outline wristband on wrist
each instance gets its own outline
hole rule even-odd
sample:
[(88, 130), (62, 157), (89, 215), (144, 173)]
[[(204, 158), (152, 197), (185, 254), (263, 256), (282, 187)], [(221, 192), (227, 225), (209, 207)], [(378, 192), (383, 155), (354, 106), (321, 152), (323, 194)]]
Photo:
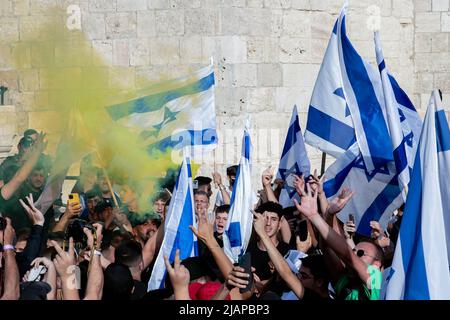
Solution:
[(101, 256), (102, 256), (102, 255), (101, 251), (97, 250), (94, 250), (94, 255)]
[(9, 244), (5, 244), (4, 246), (3, 244), (3, 250), (5, 251), (10, 250), (15, 251), (15, 247), (14, 246)]

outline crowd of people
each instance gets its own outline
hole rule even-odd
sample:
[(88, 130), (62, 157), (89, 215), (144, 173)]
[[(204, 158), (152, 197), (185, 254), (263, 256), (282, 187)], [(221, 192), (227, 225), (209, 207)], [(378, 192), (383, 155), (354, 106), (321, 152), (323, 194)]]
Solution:
[(72, 193), (80, 196), (63, 203), (59, 198), (47, 212), (41, 212), (36, 203), (43, 191), (52, 166), (52, 158), (45, 153), (46, 146), (45, 135), (29, 128), (18, 144), (18, 153), (5, 159), (0, 166), (0, 236), (1, 252), (0, 297), (7, 300), (109, 300), (113, 299), (134, 300), (144, 299), (207, 300), (309, 300), (325, 299), (376, 300), (382, 296), (382, 278), (384, 269), (391, 264), (403, 210), (397, 210), (386, 231), (375, 221), (371, 222), (372, 233), (369, 238), (357, 234), (353, 219), (342, 223), (336, 216), (352, 197), (352, 190), (345, 189), (329, 203), (322, 188), (322, 179), (315, 173), (309, 176), (296, 176), (294, 184), (298, 198), (291, 207), (283, 208), (277, 201), (284, 182), (275, 179), (270, 167), (262, 173), (258, 202), (254, 208), (253, 232), (245, 256), (250, 262), (250, 269), (243, 263), (233, 264), (223, 250), (223, 242), (238, 165), (226, 168), (226, 182), (217, 171), (210, 177), (199, 176), (194, 179), (194, 203), (196, 223), (191, 229), (198, 239), (199, 255), (181, 261), (177, 250), (173, 264), (165, 257), (167, 272), (164, 288), (147, 292), (147, 285), (164, 237), (165, 220), (172, 189), (162, 188), (149, 200), (151, 209), (143, 212), (133, 203), (121, 199), (112, 189), (110, 178), (104, 170), (91, 166), (84, 166)]

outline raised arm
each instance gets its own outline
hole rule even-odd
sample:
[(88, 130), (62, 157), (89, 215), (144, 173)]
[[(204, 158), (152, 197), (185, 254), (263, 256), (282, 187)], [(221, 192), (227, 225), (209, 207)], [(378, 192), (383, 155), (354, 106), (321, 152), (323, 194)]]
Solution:
[(57, 253), (53, 262), (58, 275), (61, 279), (62, 291), (64, 300), (79, 300), (79, 295), (77, 286), (76, 265), (75, 253), (74, 248), (74, 243), (72, 237), (69, 240), (69, 249), (67, 253), (60, 247), (56, 241), (52, 240), (51, 243), (55, 249)]
[(174, 294), (175, 300), (191, 300), (190, 297), (188, 288), (190, 276), (188, 269), (181, 264), (179, 253), (179, 249), (177, 249), (175, 254), (174, 267), (171, 266), (167, 256), (164, 256), (164, 260), (168, 274), (172, 284), (174, 290)]
[(38, 257), (30, 264), (36, 267), (40, 265), (44, 265), (47, 269), (47, 271), (44, 276), (43, 281), (47, 283), (51, 288), (51, 290), (47, 295), (47, 300), (56, 300), (57, 285), (56, 274), (56, 270), (53, 263), (50, 259), (43, 257)]
[(194, 226), (190, 226), (191, 229), (198, 238), (205, 243), (208, 248), (212, 254), (215, 261), (225, 279), (227, 278), (233, 268), (233, 266), (231, 262), (222, 249), (219, 245), (214, 237), (214, 230), (213, 225), (204, 215), (199, 217), (198, 226), (198, 231)]
[(221, 194), (224, 204), (230, 204), (230, 196), (226, 190), (225, 186), (222, 183), (221, 175), (217, 172), (214, 172), (213, 175), (213, 180), (216, 185), (219, 189), (221, 193)]
[(102, 232), (102, 225), (97, 223), (93, 224), (95, 229), (96, 239), (95, 242), (94, 236), (91, 230), (84, 228), (83, 232), (87, 235), (88, 241), (88, 247), (93, 253), (90, 258), (90, 266), (89, 270), (85, 298), (84, 296), (84, 300), (101, 300), (102, 296), (103, 287), (104, 279), (103, 271), (101, 263), (101, 254)]
[(54, 232), (64, 232), (66, 229), (71, 219), (73, 219), (79, 217), (82, 211), (81, 205), (78, 203), (71, 203), (67, 202), (66, 212), (62, 215), (60, 219), (54, 226), (52, 230)]
[(271, 185), (272, 180), (274, 175), (272, 166), (270, 166), (265, 170), (263, 171), (261, 179), (262, 179), (263, 190), (265, 191), (267, 198), (268, 201), (272, 201), (273, 202), (278, 203), (278, 200), (275, 195)]
[(16, 261), (15, 253), (13, 243), (15, 236), (15, 232), (12, 226), (10, 218), (6, 218), (6, 222), (7, 224), (5, 229), (3, 232), (3, 241), (5, 266), (4, 269), (4, 292), (0, 299), (1, 300), (18, 300), (20, 295), (19, 282), (20, 280), (18, 267)]
[(254, 228), (267, 250), (269, 256), (277, 271), (282, 278), (299, 299), (302, 299), (304, 294), (304, 288), (302, 284), (295, 274), (291, 270), (284, 258), (275, 246), (268, 236), (265, 231), (266, 220), (262, 214), (254, 212), (255, 221), (254, 222)]
[(317, 203), (318, 192), (312, 192), (311, 187), (307, 184), (307, 192), (302, 191), (301, 196), (301, 206), (295, 199), (294, 202), (298, 210), (308, 218), (316, 228), (331, 249), (345, 262), (347, 266), (352, 267), (358, 274), (361, 279), (366, 283), (369, 278), (369, 274), (367, 272), (367, 266), (358, 256), (354, 254), (351, 247), (347, 244), (346, 240), (332, 229), (319, 214)]
[(23, 165), (19, 169), (10, 181), (7, 183), (0, 189), (1, 195), (5, 200), (9, 200), (19, 188), (26, 180), (30, 174), (32, 170), (38, 161), (41, 154), (46, 148), (47, 142), (44, 142), (45, 134), (40, 133), (34, 145), (30, 155)]

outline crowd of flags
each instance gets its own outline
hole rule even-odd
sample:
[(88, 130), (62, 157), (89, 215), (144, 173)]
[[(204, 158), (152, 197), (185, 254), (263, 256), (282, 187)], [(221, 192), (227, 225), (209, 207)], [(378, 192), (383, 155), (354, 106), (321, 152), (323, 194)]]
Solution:
[[(293, 206), (293, 198), (298, 197), (292, 182), (294, 175), (310, 176), (310, 165), (304, 142), (337, 159), (325, 172), (324, 192), (330, 200), (346, 187), (357, 192), (337, 217), (346, 222), (349, 214), (354, 214), (358, 234), (370, 235), (369, 221), (376, 220), (385, 228), (390, 214), (406, 202), (405, 209), (392, 267), (386, 282), (386, 299), (450, 299), (450, 187), (447, 179), (450, 174), (450, 132), (438, 91), (433, 91), (423, 124), (413, 104), (389, 71), (383, 55), (379, 33), (374, 34), (377, 69), (362, 58), (352, 45), (346, 33), (346, 19), (347, 5), (344, 5), (333, 28), (311, 98), (304, 138), (301, 131), (297, 109), (294, 105), (276, 177), (285, 181), (279, 200), (283, 207)], [(105, 108), (111, 119), (137, 133), (146, 143), (148, 151), (173, 149), (182, 150), (183, 158), (166, 217), (164, 238), (148, 284), (148, 291), (164, 287), (166, 272), (163, 256), (168, 256), (170, 263), (174, 261), (175, 251), (179, 248), (181, 260), (198, 255), (197, 238), (189, 227), (197, 225), (194, 207), (191, 161), (196, 155), (210, 152), (218, 143), (216, 128), (214, 93), (214, 70), (212, 64), (187, 77), (165, 82), (151, 94)], [(234, 263), (245, 252), (251, 235), (253, 219), (252, 210), (257, 200), (252, 183), (250, 124), (246, 122), (243, 134), (241, 157), (231, 200), (229, 216), (224, 235), (224, 252)], [(42, 198), (39, 204), (47, 206), (54, 197), (52, 184), (48, 184), (47, 199)], [(62, 165), (60, 171), (66, 170), (67, 165)]]

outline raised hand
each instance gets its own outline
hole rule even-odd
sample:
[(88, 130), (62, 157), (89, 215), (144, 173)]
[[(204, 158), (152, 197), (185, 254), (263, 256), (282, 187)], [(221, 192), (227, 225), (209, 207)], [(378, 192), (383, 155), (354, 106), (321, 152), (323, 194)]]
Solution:
[(60, 247), (56, 241), (52, 240), (51, 241), (52, 246), (54, 247), (57, 253), (53, 261), (56, 271), (63, 281), (67, 280), (70, 277), (74, 275), (76, 263), (75, 255), (73, 238), (69, 238), (69, 249), (67, 253)]
[(25, 210), (28, 216), (34, 225), (39, 225), (43, 226), (45, 220), (44, 216), (41, 211), (39, 211), (34, 205), (34, 201), (33, 196), (30, 192), (29, 196), (26, 196), (26, 199), (29, 205), (25, 204), (25, 202), (21, 199), (19, 199), (19, 201), (22, 206)]
[(311, 185), (307, 184), (307, 192), (303, 191), (305, 190), (299, 190), (302, 192), (300, 193), (301, 199), (301, 206), (296, 199), (294, 199), (294, 203), (298, 211), (304, 215), (305, 217), (310, 218), (316, 214), (318, 214), (318, 208), (317, 201), (318, 193), (312, 191), (310, 186)]
[(323, 193), (323, 182), (325, 177), (324, 175), (319, 179), (317, 172), (317, 169), (315, 169), (314, 172), (314, 174), (310, 176), (310, 180), (308, 182), (311, 186), (313, 190), (313, 191), (318, 192), (319, 195)]
[(207, 219), (206, 214), (200, 214), (198, 218), (198, 231), (194, 226), (190, 226), (190, 228), (195, 235), (206, 244), (208, 244), (213, 238), (214, 240), (214, 226), (212, 222)]
[(356, 226), (354, 222), (350, 220), (345, 224), (344, 224), (343, 228), (346, 239), (351, 239), (355, 233), (356, 231)]
[(352, 197), (354, 193), (348, 188), (343, 188), (339, 194), (330, 202), (328, 207), (327, 209), (327, 213), (331, 215), (334, 215), (341, 211)]
[(33, 146), (33, 150), (37, 150), (35, 151), (41, 153), (46, 149), (48, 143), (49, 142), (45, 141), (46, 134), (42, 132), (40, 132)]
[(262, 172), (262, 183), (264, 187), (267, 187), (271, 185), (271, 182), (273, 178), (273, 174), (274, 175), (272, 166), (269, 166), (267, 169)]
[(299, 175), (294, 175), (294, 186), (296, 190), (297, 193), (301, 196), (304, 191), (305, 185), (305, 183), (303, 175), (297, 176)]
[(233, 268), (226, 280), (226, 283), (229, 290), (233, 289), (235, 287), (244, 289), (248, 285), (250, 276), (252, 276), (250, 274), (246, 273), (244, 268), (237, 266), (233, 266)]
[(299, 236), (296, 236), (296, 246), (297, 250), (302, 252), (305, 253), (312, 247), (312, 240), (311, 236), (309, 232), (307, 232), (307, 237), (305, 241), (301, 241)]
[(252, 211), (252, 212), (254, 216), (254, 220), (253, 225), (256, 232), (260, 236), (265, 234), (265, 230), (266, 219), (263, 214)]
[(86, 234), (87, 238), (87, 242), (88, 248), (92, 249), (93, 248), (96, 250), (100, 250), (102, 241), (102, 233), (103, 225), (99, 223), (95, 223), (91, 226), (93, 226), (95, 230), (96, 239), (94, 239), (94, 237), (93, 233), (90, 229), (86, 228), (83, 228), (83, 232)]
[(177, 249), (175, 254), (174, 267), (172, 267), (169, 261), (167, 256), (164, 256), (164, 260), (166, 267), (168, 273), (172, 284), (174, 289), (175, 297), (177, 300), (177, 293), (180, 293), (180, 291), (184, 290), (186, 291), (188, 287), (190, 279), (190, 275), (188, 269), (181, 264), (179, 253), (179, 249)]
[(15, 236), (15, 231), (12, 225), (11, 219), (7, 217), (5, 217), (6, 223), (6, 227), (3, 231), (3, 245), (12, 245), (14, 244)]
[(221, 176), (218, 172), (215, 172), (211, 175), (213, 175), (213, 182), (214, 182), (216, 186), (220, 186), (222, 185), (222, 181)]
[(72, 203), (67, 202), (67, 210), (68, 218), (70, 219), (79, 217), (82, 211), (82, 207), (81, 207), (80, 203), (76, 202)]

